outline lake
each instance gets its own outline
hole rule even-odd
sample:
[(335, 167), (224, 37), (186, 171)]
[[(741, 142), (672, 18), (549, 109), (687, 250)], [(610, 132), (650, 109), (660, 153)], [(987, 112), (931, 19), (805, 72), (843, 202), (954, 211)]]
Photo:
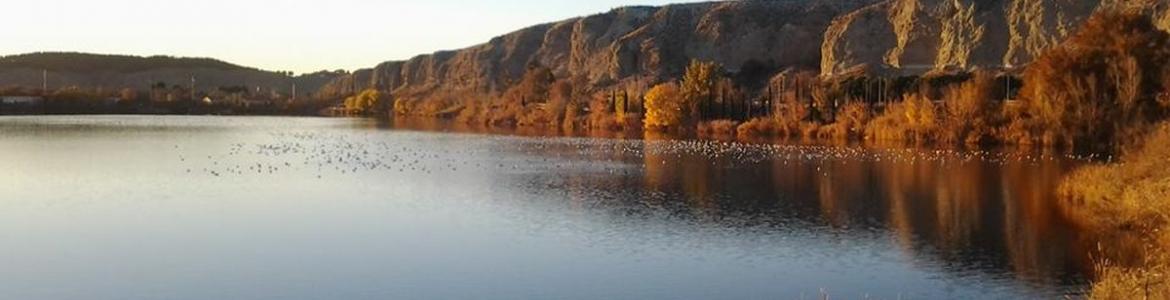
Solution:
[(363, 119), (254, 117), (45, 116), (0, 117), (0, 299), (819, 299), (967, 299), (1058, 298), (1085, 290), (1094, 245), (1062, 217), (1051, 193), (1063, 175), (1079, 164), (1076, 160), (1041, 153), (739, 143), (685, 139), (528, 136), (470, 132)]

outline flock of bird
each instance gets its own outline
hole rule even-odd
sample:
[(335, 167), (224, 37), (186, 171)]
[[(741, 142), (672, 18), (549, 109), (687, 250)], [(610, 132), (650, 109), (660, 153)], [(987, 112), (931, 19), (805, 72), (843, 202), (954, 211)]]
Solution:
[(479, 172), (488, 176), (502, 172), (560, 172), (628, 174), (650, 163), (666, 164), (679, 161), (705, 161), (711, 164), (730, 167), (771, 162), (799, 165), (821, 165), (829, 163), (869, 163), (912, 164), (933, 163), (941, 166), (973, 162), (1002, 165), (1015, 164), (1033, 165), (1058, 160), (1089, 162), (1108, 159), (1097, 155), (1057, 155), (1040, 153), (973, 150), (927, 150), (907, 148), (884, 148), (744, 143), (703, 140), (629, 140), (578, 138), (537, 138), (403, 132), (353, 132), (324, 130), (300, 132), (269, 131), (269, 138), (252, 143), (233, 143), (215, 154), (199, 156), (206, 159), (191, 159), (181, 154), (179, 159), (187, 164), (187, 173), (200, 172), (215, 177), (283, 174), (292, 171), (309, 173), (317, 178), (367, 172), (384, 172), (421, 175)]

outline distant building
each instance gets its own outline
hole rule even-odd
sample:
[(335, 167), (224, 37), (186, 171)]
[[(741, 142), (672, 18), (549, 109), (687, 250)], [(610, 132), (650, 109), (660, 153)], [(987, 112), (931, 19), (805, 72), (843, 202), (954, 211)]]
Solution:
[(43, 103), (43, 98), (36, 96), (0, 96), (0, 104), (9, 105), (38, 105)]
[(246, 99), (244, 99), (240, 101), (238, 105), (241, 106), (248, 108), (256, 106), (256, 107), (263, 106), (268, 106), (272, 105), (272, 101), (268, 100)]

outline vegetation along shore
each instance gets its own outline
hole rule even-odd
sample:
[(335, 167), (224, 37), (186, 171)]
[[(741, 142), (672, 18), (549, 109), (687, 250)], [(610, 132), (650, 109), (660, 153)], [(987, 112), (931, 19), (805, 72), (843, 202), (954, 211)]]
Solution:
[[(1128, 241), (1102, 245), (1092, 297), (1103, 299), (1170, 299), (1170, 171), (1170, 10), (1154, 12), (1152, 1), (1027, 2), (1032, 6), (1001, 5), (999, 1), (852, 0), (848, 1), (738, 1), (621, 8), (601, 14), (534, 26), (465, 49), (435, 53), (355, 71), (325, 71), (300, 75), (259, 70), (208, 59), (46, 53), (0, 57), (0, 90), (0, 114), (157, 114), (332, 115), (445, 119), (467, 126), (562, 132), (586, 131), (685, 134), (744, 140), (771, 138), (823, 142), (899, 143), (943, 147), (959, 145), (977, 147), (1008, 145), (1073, 151), (1114, 158), (1078, 170), (1062, 184), (1059, 193), (1065, 216), (1099, 236)], [(924, 37), (902, 28), (935, 28), (938, 36)], [(1016, 22), (1047, 20), (1033, 25)], [(1110, 245), (1141, 245), (1121, 249)]]

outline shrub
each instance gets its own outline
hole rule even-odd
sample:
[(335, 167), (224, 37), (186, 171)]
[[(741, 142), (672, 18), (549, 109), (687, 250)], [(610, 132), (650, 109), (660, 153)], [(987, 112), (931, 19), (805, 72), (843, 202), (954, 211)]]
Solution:
[(346, 109), (352, 112), (363, 114), (369, 114), (385, 112), (390, 106), (390, 100), (388, 95), (375, 89), (367, 89), (356, 95), (346, 98), (344, 102)]
[(564, 116), (561, 125), (562, 131), (571, 132), (580, 129), (583, 119), (582, 115), (584, 114), (582, 105), (575, 101), (571, 101), (566, 104), (564, 111)]
[[(1108, 263), (1099, 263), (1096, 268), (1096, 281), (1093, 285), (1089, 299), (1109, 300), (1118, 299), (1170, 299), (1170, 261), (1170, 255), (1163, 252), (1150, 253), (1151, 257), (1140, 267), (1129, 267)], [(1160, 245), (1170, 245), (1170, 239), (1164, 238)], [(1160, 248), (1155, 251), (1165, 250)]]
[(1062, 45), (1043, 54), (1025, 70), (1025, 81), (1021, 96), (1025, 102), (1025, 117), (1036, 119), (1042, 133), (1037, 135), (1049, 143), (1061, 143), (1098, 149), (1114, 149), (1138, 136), (1166, 114), (1166, 106), (1157, 100), (1157, 93), (1162, 90), (1162, 73), (1170, 59), (1170, 35), (1156, 28), (1147, 15), (1103, 12), (1091, 17), (1080, 30)]
[(1134, 237), (1145, 244), (1137, 248), (1139, 260), (1135, 262), (1099, 262), (1097, 279), (1093, 287), (1092, 299), (1164, 299), (1170, 296), (1170, 259), (1165, 250), (1170, 243), (1170, 191), (1170, 123), (1164, 123), (1147, 136), (1143, 145), (1125, 154), (1121, 164), (1088, 167), (1077, 171), (1063, 182), (1059, 190), (1065, 212), (1074, 220), (1107, 236), (1125, 236)]
[(544, 109), (551, 115), (551, 124), (561, 124), (565, 121), (567, 112), (569, 108), (569, 104), (573, 101), (573, 85), (568, 82), (562, 80), (554, 83), (550, 89), (548, 96), (549, 100)]
[(1148, 136), (1141, 147), (1137, 147), (1124, 155), (1122, 164), (1115, 165), (1086, 167), (1073, 173), (1060, 188), (1060, 194), (1065, 201), (1065, 206), (1072, 209), (1078, 220), (1083, 220), (1095, 227), (1108, 228), (1158, 228), (1170, 223), (1170, 124), (1164, 124)]
[(1000, 108), (995, 100), (996, 81), (994, 76), (986, 72), (976, 72), (969, 80), (955, 87), (947, 89), (944, 109), (945, 115), (940, 140), (952, 143), (959, 143), (978, 144), (988, 141), (992, 136), (994, 129), (1000, 125)]
[(936, 136), (939, 126), (938, 113), (934, 104), (926, 97), (916, 94), (905, 95), (903, 102), (888, 105), (884, 113), (874, 119), (865, 129), (865, 138), (872, 140), (905, 141), (925, 142), (933, 140)]
[(736, 129), (737, 136), (750, 137), (785, 136), (790, 133), (782, 128), (782, 126), (777, 118), (754, 118), (741, 124)]
[(834, 123), (826, 126), (821, 127), (818, 137), (824, 139), (846, 140), (862, 136), (872, 116), (872, 112), (869, 105), (861, 102), (852, 101), (843, 106)]
[(482, 122), (487, 111), (484, 104), (476, 99), (472, 98), (463, 99), (463, 103), (459, 112), (455, 119), (459, 122), (467, 124), (474, 124)]
[(699, 124), (698, 131), (699, 135), (712, 136), (720, 136), (724, 137), (731, 136), (735, 136), (741, 123), (731, 120), (715, 120), (713, 121), (703, 122)]

